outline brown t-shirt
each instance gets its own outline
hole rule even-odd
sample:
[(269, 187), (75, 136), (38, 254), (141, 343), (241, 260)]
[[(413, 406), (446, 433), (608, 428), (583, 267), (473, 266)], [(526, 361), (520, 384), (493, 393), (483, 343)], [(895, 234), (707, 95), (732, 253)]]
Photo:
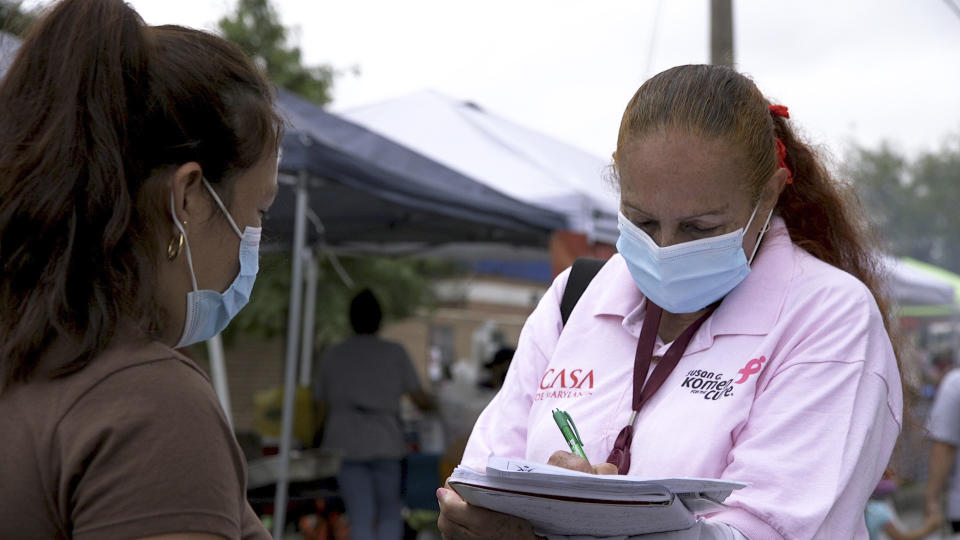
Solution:
[(176, 532), (206, 532), (229, 538), (262, 539), (270, 538), (246, 501), (246, 463), (207, 377), (193, 362), (161, 344), (154, 343), (144, 347), (106, 351), (78, 373), (56, 379), (37, 377), (25, 384), (14, 384), (0, 395), (0, 538), (76, 539), (133, 538)]

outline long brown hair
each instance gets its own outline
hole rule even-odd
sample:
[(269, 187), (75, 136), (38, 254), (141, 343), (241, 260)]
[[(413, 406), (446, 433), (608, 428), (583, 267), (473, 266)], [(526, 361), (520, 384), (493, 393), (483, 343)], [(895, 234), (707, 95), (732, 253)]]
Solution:
[(225, 185), (276, 149), (281, 125), (273, 107), (270, 84), (237, 47), (214, 35), (176, 26), (148, 27), (123, 0), (63, 0), (41, 19), (27, 36), (0, 86), (0, 388), (29, 377), (46, 347), (56, 340), (74, 343), (62, 373), (81, 368), (117, 337), (118, 326), (130, 320), (147, 336), (157, 336), (164, 320), (154, 299), (160, 240), (173, 228), (164, 210), (163, 177), (182, 163), (197, 161), (211, 182)]
[(728, 67), (709, 65), (686, 65), (668, 69), (645, 82), (631, 99), (624, 113), (619, 132), (616, 157), (628, 142), (657, 132), (674, 130), (728, 143), (747, 165), (746, 180), (755, 199), (759, 199), (762, 189), (779, 164), (775, 141), (778, 137), (786, 147), (786, 163), (793, 174), (793, 182), (785, 187), (776, 205), (776, 213), (783, 218), (793, 242), (817, 258), (853, 275), (867, 286), (878, 304), (900, 362), (900, 349), (893, 323), (893, 314), (885, 286), (886, 280), (878, 242), (869, 232), (861, 205), (852, 186), (834, 179), (813, 148), (800, 140), (786, 118), (772, 116), (769, 108), (771, 104), (749, 78)]

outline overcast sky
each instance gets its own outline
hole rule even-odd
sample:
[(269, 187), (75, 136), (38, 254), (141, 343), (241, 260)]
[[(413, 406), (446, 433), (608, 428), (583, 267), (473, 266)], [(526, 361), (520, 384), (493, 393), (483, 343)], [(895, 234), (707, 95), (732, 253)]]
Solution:
[[(601, 156), (609, 156), (614, 147), (620, 115), (628, 99), (645, 78), (674, 65), (709, 61), (708, 0), (273, 0), (285, 24), (291, 26), (308, 63), (327, 63), (339, 69), (359, 68), (359, 75), (345, 74), (336, 81), (332, 111), (343, 110), (427, 88), (475, 102), (494, 113), (572, 143)], [(838, 159), (849, 142), (872, 147), (885, 140), (908, 153), (937, 149), (948, 134), (960, 134), (960, 17), (942, 0), (809, 0), (797, 2), (733, 0), (736, 66), (752, 77), (767, 96), (790, 107), (793, 121), (815, 142), (825, 143)], [(173, 23), (214, 30), (217, 18), (232, 9), (233, 0), (129, 0), (149, 24)]]

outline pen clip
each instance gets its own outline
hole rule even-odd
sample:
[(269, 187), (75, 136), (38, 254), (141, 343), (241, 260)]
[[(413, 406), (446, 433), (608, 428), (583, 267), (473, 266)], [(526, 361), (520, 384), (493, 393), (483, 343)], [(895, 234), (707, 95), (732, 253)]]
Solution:
[(583, 445), (582, 440), (570, 414), (565, 411), (561, 411), (564, 416), (564, 419), (572, 430), (576, 438), (578, 444)]

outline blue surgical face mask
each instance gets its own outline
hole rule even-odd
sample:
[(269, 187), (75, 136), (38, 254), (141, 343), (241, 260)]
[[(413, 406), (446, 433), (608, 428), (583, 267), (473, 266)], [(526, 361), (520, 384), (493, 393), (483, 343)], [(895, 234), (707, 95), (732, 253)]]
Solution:
[[(759, 202), (745, 227), (726, 234), (663, 247), (658, 246), (649, 235), (626, 218), (621, 212), (618, 216), (620, 233), (617, 245), (637, 286), (648, 299), (670, 313), (690, 313), (698, 311), (724, 297), (747, 277), (750, 271), (750, 265), (760, 243), (759, 237), (748, 262), (743, 249), (743, 239), (759, 208)], [(772, 215), (771, 209), (760, 235), (765, 231)]]
[(229, 323), (249, 300), (258, 270), (261, 227), (246, 227), (242, 233), (221, 200), (206, 179), (202, 179), (203, 184), (210, 193), (236, 233), (241, 239), (239, 250), (240, 271), (235, 279), (223, 293), (212, 290), (200, 290), (198, 286), (187, 236), (174, 211), (174, 198), (171, 192), (171, 213), (176, 226), (184, 236), (185, 249), (193, 286), (193, 290), (187, 293), (186, 316), (182, 336), (174, 348), (179, 348), (210, 339), (224, 330)]

